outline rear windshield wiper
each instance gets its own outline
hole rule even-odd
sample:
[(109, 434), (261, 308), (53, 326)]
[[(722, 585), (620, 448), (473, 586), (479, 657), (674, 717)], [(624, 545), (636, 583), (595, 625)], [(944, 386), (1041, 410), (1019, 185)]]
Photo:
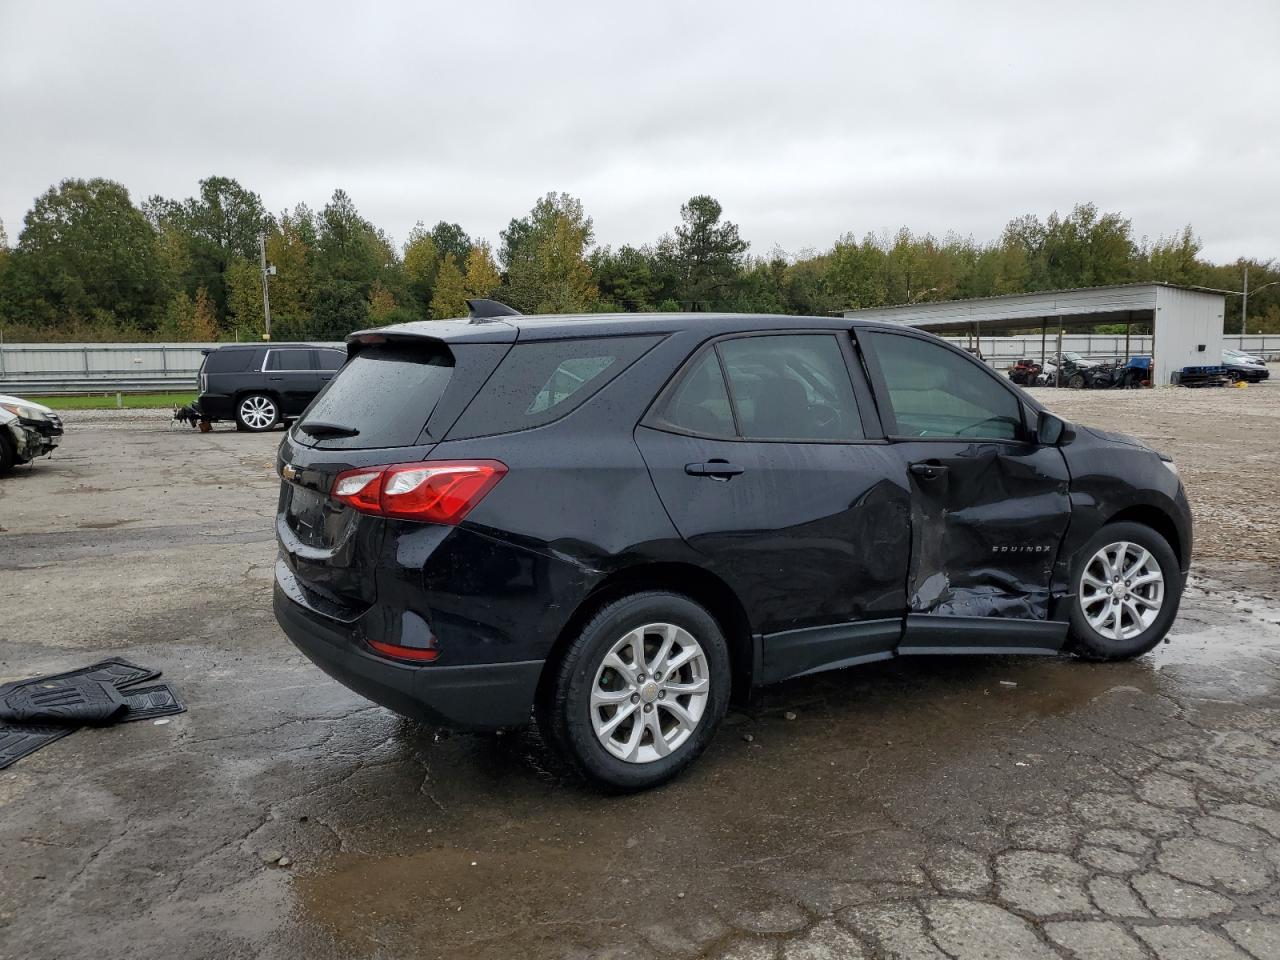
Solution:
[(315, 437), (352, 437), (360, 435), (359, 429), (346, 425), (328, 422), (314, 421), (309, 421), (299, 425), (299, 429)]

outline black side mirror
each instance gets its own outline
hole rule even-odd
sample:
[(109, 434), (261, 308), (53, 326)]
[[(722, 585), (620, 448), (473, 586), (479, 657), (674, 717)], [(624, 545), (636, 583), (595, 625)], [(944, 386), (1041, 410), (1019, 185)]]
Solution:
[(1074, 429), (1070, 423), (1046, 411), (1041, 411), (1038, 416), (1036, 430), (1036, 440), (1040, 445), (1049, 446), (1060, 446), (1071, 442), (1075, 435)]

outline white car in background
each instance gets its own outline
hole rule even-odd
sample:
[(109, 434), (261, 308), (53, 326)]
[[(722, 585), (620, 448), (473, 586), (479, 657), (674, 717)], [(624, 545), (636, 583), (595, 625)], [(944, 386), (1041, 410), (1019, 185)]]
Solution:
[(0, 476), (8, 473), (15, 465), (29, 463), (37, 457), (50, 454), (58, 445), (63, 434), (63, 423), (53, 410), (43, 405), (16, 397), (0, 394)]

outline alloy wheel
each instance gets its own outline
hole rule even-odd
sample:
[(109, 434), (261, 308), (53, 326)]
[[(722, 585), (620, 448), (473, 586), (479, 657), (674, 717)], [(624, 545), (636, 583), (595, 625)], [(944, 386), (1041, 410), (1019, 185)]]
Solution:
[(1139, 544), (1121, 541), (1107, 545), (1098, 550), (1085, 566), (1079, 586), (1079, 602), (1089, 624), (1102, 637), (1118, 641), (1131, 639), (1143, 633), (1156, 619), (1164, 601), (1165, 585), (1163, 573), (1154, 555)]
[(246, 398), (241, 403), (239, 409), (240, 419), (250, 428), (256, 430), (266, 429), (274, 423), (277, 415), (274, 403), (267, 397), (254, 395)]
[(706, 653), (689, 631), (670, 623), (653, 623), (628, 631), (612, 645), (597, 671), (590, 697), (591, 723), (596, 736), (610, 754), (628, 763), (649, 763), (660, 760), (681, 747), (695, 732), (709, 703), (710, 671)]

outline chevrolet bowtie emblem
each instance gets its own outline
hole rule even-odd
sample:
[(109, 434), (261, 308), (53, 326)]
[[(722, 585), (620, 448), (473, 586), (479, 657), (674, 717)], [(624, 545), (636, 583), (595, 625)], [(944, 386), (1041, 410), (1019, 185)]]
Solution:
[(281, 474), (284, 479), (292, 481), (298, 477), (298, 471), (292, 464), (285, 464), (281, 470)]

